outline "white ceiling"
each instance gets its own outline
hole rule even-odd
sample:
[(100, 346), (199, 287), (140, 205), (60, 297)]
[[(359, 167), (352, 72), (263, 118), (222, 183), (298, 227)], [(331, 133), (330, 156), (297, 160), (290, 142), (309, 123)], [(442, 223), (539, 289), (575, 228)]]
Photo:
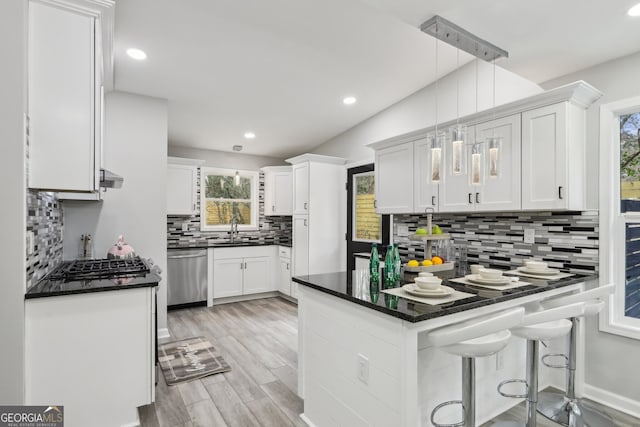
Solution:
[[(626, 17), (625, 12), (634, 1), (607, 2), (600, 0), (539, 0), (532, 2), (508, 0), (219, 0), (118, 0), (116, 7), (115, 48), (115, 89), (169, 99), (169, 141), (173, 145), (229, 151), (234, 144), (243, 144), (245, 153), (283, 157), (305, 152), (434, 81), (434, 39), (417, 30), (420, 23), (436, 13), (510, 52), (510, 58), (499, 62), (501, 66), (538, 82), (636, 51), (640, 37), (640, 20)], [(438, 77), (450, 72), (456, 68), (456, 50), (440, 43)], [(134, 46), (146, 51), (148, 59), (139, 63), (127, 57), (124, 50)], [(341, 101), (345, 95), (356, 95), (359, 103), (345, 107)], [(242, 135), (248, 129), (258, 134), (255, 140), (245, 140)], [(460, 65), (472, 60), (471, 56), (460, 53)]]

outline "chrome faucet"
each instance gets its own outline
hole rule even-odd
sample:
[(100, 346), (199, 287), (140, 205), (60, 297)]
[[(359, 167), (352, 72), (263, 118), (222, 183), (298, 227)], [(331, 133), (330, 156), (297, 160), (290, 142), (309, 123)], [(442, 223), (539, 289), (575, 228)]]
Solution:
[(238, 219), (236, 214), (234, 213), (231, 219), (231, 220), (230, 241), (233, 242), (238, 235), (238, 222), (237, 224)]

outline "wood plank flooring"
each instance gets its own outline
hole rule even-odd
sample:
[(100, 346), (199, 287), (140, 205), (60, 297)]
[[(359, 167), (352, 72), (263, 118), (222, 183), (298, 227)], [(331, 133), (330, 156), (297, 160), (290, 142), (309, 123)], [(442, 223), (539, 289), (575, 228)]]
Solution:
[[(173, 340), (195, 336), (205, 336), (223, 355), (232, 368), (230, 372), (211, 376), (173, 386), (167, 386), (160, 371), (156, 391), (156, 403), (138, 408), (141, 427), (229, 427), (266, 426), (270, 427), (305, 426), (298, 416), (303, 410), (303, 402), (297, 395), (297, 306), (281, 298), (268, 298), (206, 308), (202, 307), (171, 311), (168, 315), (168, 326)], [(640, 427), (640, 421), (610, 408), (605, 408), (620, 427)], [(524, 418), (524, 405), (519, 405), (495, 419), (506, 421)], [(540, 416), (538, 420), (538, 427), (558, 427)], [(491, 422), (481, 427), (491, 427)]]

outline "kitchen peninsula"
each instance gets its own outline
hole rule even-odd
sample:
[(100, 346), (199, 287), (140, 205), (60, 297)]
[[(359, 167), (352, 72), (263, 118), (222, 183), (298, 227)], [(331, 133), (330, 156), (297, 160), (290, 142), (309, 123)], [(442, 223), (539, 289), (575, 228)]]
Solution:
[[(429, 425), (429, 414), (438, 403), (461, 398), (460, 360), (434, 348), (428, 342), (429, 330), (582, 289), (588, 281), (595, 280), (596, 276), (575, 275), (567, 278), (551, 281), (527, 278), (528, 285), (503, 291), (483, 289), (448, 281), (447, 286), (473, 295), (468, 298), (438, 305), (422, 304), (400, 297), (395, 309), (388, 294), (380, 293), (377, 303), (372, 303), (367, 285), (348, 284), (347, 272), (296, 277), (292, 280), (300, 284), (298, 299), (299, 329), (298, 391), (305, 401), (305, 412), (300, 416), (310, 425), (387, 425), (408, 426)], [(524, 340), (512, 338), (507, 348), (495, 356), (478, 359), (476, 379), (477, 401), (477, 419), (480, 424), (489, 420), (519, 401), (500, 397), (496, 391), (497, 384), (504, 379), (524, 377), (525, 355)], [(455, 408), (443, 414), (450, 423), (460, 419)], [(540, 385), (548, 384), (548, 373), (540, 369)], [(551, 342), (549, 346), (562, 348), (562, 343)]]

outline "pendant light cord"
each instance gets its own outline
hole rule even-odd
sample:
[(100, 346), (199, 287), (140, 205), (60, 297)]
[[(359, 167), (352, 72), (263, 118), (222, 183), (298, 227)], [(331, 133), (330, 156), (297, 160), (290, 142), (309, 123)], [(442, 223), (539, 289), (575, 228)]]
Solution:
[(457, 34), (456, 39), (457, 54), (456, 59), (456, 68), (457, 70), (456, 75), (457, 79), (456, 84), (456, 125), (459, 125), (459, 116), (460, 118), (459, 107), (460, 103), (459, 94), (460, 72), (459, 61), (460, 50), (459, 45), (460, 40), (459, 39), (459, 34)]
[(438, 63), (439, 59), (438, 54), (438, 27), (436, 23), (435, 51), (435, 77), (436, 81), (435, 84), (435, 137), (437, 142), (438, 134), (438, 95), (439, 90), (438, 67)]

